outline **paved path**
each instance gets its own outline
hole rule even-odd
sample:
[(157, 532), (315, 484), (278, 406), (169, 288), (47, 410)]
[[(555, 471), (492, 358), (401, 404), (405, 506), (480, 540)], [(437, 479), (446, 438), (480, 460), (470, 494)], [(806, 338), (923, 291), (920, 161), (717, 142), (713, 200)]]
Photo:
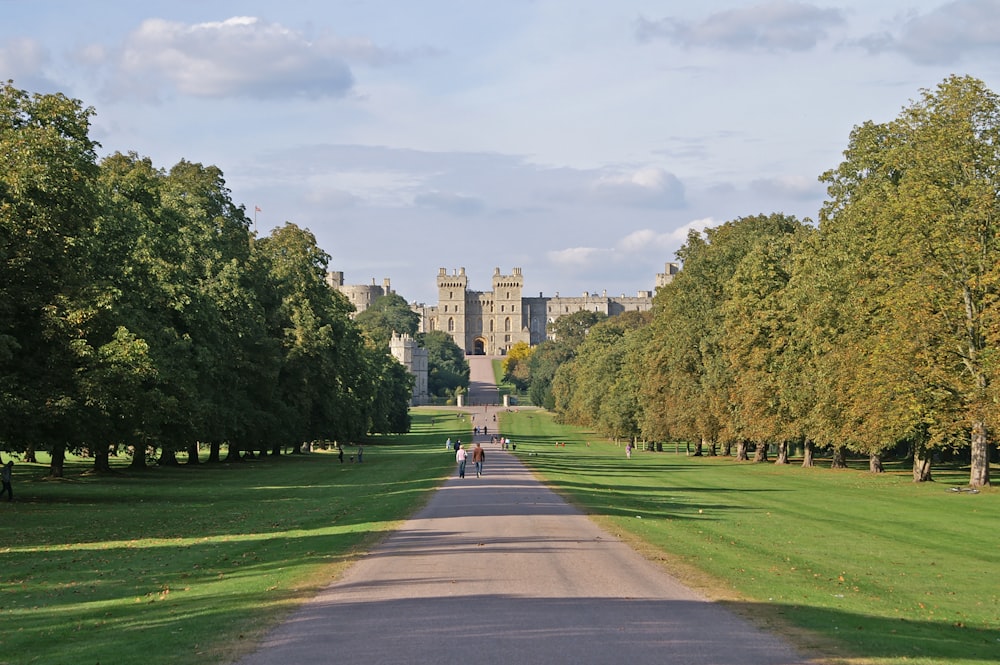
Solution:
[(777, 638), (759, 631), (720, 606), (705, 601), (586, 518), (537, 481), (514, 456), (488, 444), (484, 478), (477, 479), (470, 461), (466, 479), (451, 478), (434, 494), (428, 505), (337, 581), (266, 636), (258, 652), (241, 661), (241, 665), (282, 665), (314, 663), (502, 664), (543, 663), (547, 664), (622, 663), (629, 665), (793, 665), (807, 662)]
[(470, 368), (469, 405), (496, 405), (500, 403), (499, 392), (495, 380), (492, 362), (495, 356), (468, 356), (468, 360)]

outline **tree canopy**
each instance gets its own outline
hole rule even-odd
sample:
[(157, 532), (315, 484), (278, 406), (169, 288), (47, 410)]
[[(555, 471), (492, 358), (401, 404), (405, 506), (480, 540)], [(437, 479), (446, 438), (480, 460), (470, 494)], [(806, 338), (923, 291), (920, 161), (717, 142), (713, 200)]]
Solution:
[(177, 451), (187, 451), (189, 464), (198, 462), (198, 445), (209, 444), (213, 460), (225, 444), (232, 459), (244, 452), (273, 453), (319, 438), (349, 441), (368, 434), (406, 431), (412, 377), (382, 349), (367, 343), (346, 299), (324, 282), (329, 258), (309, 231), (289, 223), (262, 239), (251, 233), (244, 209), (233, 201), (220, 168), (182, 160), (167, 171), (135, 153), (115, 153), (98, 162), (89, 130), (93, 110), (61, 95), (32, 95), (7, 84), (0, 88), (0, 149), (6, 157), (0, 165), (0, 449), (31, 454), (40, 447), (52, 452), (51, 474), (61, 476), (65, 451), (88, 452), (102, 471), (112, 450), (128, 450), (139, 467), (158, 450), (160, 463), (174, 463)]

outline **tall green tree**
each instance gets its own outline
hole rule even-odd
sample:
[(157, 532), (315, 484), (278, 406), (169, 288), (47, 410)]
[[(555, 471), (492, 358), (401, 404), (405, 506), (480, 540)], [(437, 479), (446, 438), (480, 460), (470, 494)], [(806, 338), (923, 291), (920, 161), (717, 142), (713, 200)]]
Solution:
[(756, 243), (741, 259), (724, 290), (722, 352), (733, 377), (729, 392), (732, 401), (731, 410), (737, 420), (738, 435), (758, 443), (755, 461), (764, 461), (768, 443), (776, 443), (779, 448), (778, 463), (787, 463), (789, 442), (804, 440), (801, 420), (795, 416), (794, 390), (788, 390), (782, 380), (789, 375), (781, 371), (791, 360), (786, 357), (794, 330), (793, 322), (798, 314), (789, 308), (785, 292), (790, 278), (795, 254), (810, 227), (789, 218), (784, 221), (780, 232), (763, 238), (763, 242)]
[(577, 348), (575, 358), (559, 367), (554, 378), (552, 387), (556, 412), (567, 421), (594, 428), (600, 433), (616, 438), (637, 438), (640, 433), (635, 417), (638, 406), (638, 395), (633, 389), (636, 385), (624, 376), (629, 348), (625, 341), (629, 334), (648, 325), (652, 314), (640, 312), (628, 312), (606, 319), (592, 326), (584, 340)]
[[(854, 133), (846, 162), (826, 176), (832, 199), (822, 220), (835, 227), (859, 208), (869, 211), (880, 231), (875, 236), (874, 251), (880, 260), (881, 332), (868, 339), (868, 352), (893, 372), (899, 389), (917, 409), (920, 420), (913, 429), (926, 433), (929, 446), (952, 446), (967, 441), (971, 457), (970, 486), (990, 484), (989, 464), (997, 418), (996, 349), (1000, 340), (997, 303), (1000, 292), (1000, 257), (997, 220), (1000, 209), (1000, 104), (996, 95), (975, 78), (952, 76), (932, 90), (926, 90), (893, 122)], [(880, 194), (878, 206), (869, 198), (874, 190)], [(882, 140), (861, 142), (861, 138), (874, 135)], [(864, 168), (875, 163), (879, 169)]]
[[(96, 143), (88, 136), (93, 110), (61, 94), (31, 95), (8, 82), (0, 87), (0, 228), (0, 430), (7, 448), (46, 445), (52, 449), (54, 461), (61, 459), (79, 403), (75, 374), (76, 360), (70, 343), (78, 334), (70, 314), (86, 279), (86, 265), (81, 259), (82, 239), (88, 234), (96, 214)], [(62, 473), (58, 460), (53, 467), (55, 474)]]
[(643, 431), (658, 440), (673, 436), (696, 440), (696, 454), (702, 454), (701, 444), (706, 442), (712, 452), (719, 441), (738, 444), (737, 459), (746, 459), (749, 444), (766, 442), (753, 440), (755, 435), (733, 394), (736, 369), (725, 352), (726, 334), (726, 304), (741, 262), (757, 248), (794, 232), (799, 228), (799, 221), (785, 215), (775, 214), (740, 218), (706, 230), (704, 235), (692, 232), (678, 254), (685, 267), (672, 282), (659, 290), (654, 300), (654, 320), (650, 337), (649, 369), (643, 379), (643, 393), (648, 405), (643, 418)]

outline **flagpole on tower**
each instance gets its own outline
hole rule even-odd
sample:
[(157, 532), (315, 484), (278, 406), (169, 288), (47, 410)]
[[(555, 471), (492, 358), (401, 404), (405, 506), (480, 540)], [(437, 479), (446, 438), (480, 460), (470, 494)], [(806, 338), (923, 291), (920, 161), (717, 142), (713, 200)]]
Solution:
[(255, 205), (253, 223), (254, 221), (254, 233), (256, 236), (257, 232), (257, 215), (260, 211), (261, 213), (261, 208), (259, 206)]

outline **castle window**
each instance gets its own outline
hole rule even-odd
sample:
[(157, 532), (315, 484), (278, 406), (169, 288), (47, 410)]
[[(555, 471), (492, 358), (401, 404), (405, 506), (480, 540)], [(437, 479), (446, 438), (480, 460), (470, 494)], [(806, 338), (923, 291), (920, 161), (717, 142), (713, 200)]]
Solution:
[(429, 330), (433, 332), (436, 328), (436, 322), (433, 318), (429, 320)]
[(444, 306), (444, 311), (447, 312), (448, 310), (448, 306), (446, 303)]
[(504, 330), (508, 332), (511, 330), (511, 320), (510, 316), (505, 318)]
[(494, 321), (491, 319), (489, 322), (489, 330), (490, 332), (494, 332)]
[(454, 332), (455, 328), (454, 323), (454, 318), (450, 317), (449, 316), (448, 323), (448, 331), (450, 332)]
[(506, 292), (506, 299), (510, 299), (510, 291)]
[(505, 311), (505, 305), (501, 305), (501, 312)]

